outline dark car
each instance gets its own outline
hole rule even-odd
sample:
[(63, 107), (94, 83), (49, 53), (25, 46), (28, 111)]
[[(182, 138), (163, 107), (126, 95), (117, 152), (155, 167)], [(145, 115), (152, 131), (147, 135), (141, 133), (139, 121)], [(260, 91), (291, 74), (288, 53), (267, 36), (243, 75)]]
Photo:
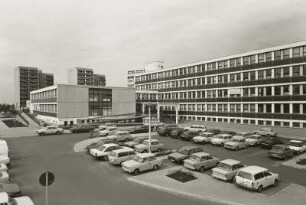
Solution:
[(270, 136), (271, 137), (265, 137), (262, 142), (261, 144), (261, 148), (267, 149), (271, 149), (273, 145), (279, 144), (283, 144), (283, 143), (278, 137), (274, 137)]
[(98, 125), (89, 125), (83, 124), (85, 125), (75, 125), (70, 128), (70, 130), (72, 133), (76, 133), (89, 132), (93, 131), (97, 126)]
[(219, 129), (208, 129), (207, 132), (209, 132), (213, 134), (214, 135), (220, 134), (221, 132), (221, 130)]
[(88, 152), (91, 148), (92, 149), (96, 148), (104, 144), (112, 143), (116, 143), (116, 141), (112, 139), (103, 139), (96, 142), (94, 142), (90, 144), (87, 146), (86, 145), (86, 149)]
[[(141, 133), (145, 133), (149, 132), (149, 126), (147, 125), (143, 125), (141, 126), (136, 126), (136, 127), (131, 129), (130, 133), (133, 134)], [(153, 129), (153, 127), (151, 127), (151, 132)]]
[(13, 197), (20, 196), (21, 194), (20, 188), (18, 184), (13, 184), (15, 183), (8, 184), (0, 183), (0, 193), (5, 192), (10, 196)]
[(280, 144), (278, 145), (274, 145), (271, 150), (268, 151), (268, 156), (275, 158), (285, 159), (290, 158), (294, 155), (294, 151), (290, 149), (291, 148), (287, 145)]
[(171, 131), (179, 127), (175, 124), (166, 124), (168, 125), (164, 125), (157, 128), (157, 133), (161, 136), (169, 136)]
[(187, 141), (190, 141), (193, 137), (198, 135), (199, 133), (200, 132), (188, 131), (184, 131), (179, 137), (179, 139)]
[(173, 129), (170, 133), (170, 137), (175, 138), (179, 138), (180, 135), (185, 131), (187, 131), (183, 128), (177, 128)]
[(203, 152), (204, 150), (202, 148), (194, 146), (187, 146), (182, 148), (176, 152), (172, 153), (173, 154), (168, 155), (168, 159), (173, 162), (176, 163), (183, 164), (183, 161), (191, 156), (191, 154), (199, 152)]

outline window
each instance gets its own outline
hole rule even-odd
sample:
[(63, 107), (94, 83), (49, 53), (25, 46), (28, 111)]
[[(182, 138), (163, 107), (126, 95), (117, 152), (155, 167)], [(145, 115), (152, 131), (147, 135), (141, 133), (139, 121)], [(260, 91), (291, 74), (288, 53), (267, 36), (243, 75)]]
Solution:
[(289, 77), (290, 73), (290, 71), (289, 67), (284, 67), (283, 70), (283, 77)]
[(249, 112), (249, 105), (248, 104), (244, 104), (243, 107), (243, 112)]
[(303, 104), (303, 114), (306, 114), (306, 104)]
[(275, 51), (274, 54), (274, 60), (281, 60), (281, 51), (279, 50), (277, 51)]
[(271, 96), (272, 94), (272, 87), (270, 86), (268, 87), (266, 87), (266, 96)]
[(255, 113), (255, 104), (251, 104), (250, 107), (251, 113)]
[(289, 113), (289, 104), (283, 104), (283, 113)]
[[(236, 74), (236, 79), (237, 81), (241, 81), (241, 74), (239, 73)], [(305, 70), (305, 76), (306, 74), (306, 69)], [(306, 66), (304, 67), (306, 68)]]
[(265, 58), (264, 60), (265, 54), (259, 54), (258, 57), (258, 63), (260, 63), (264, 62)]
[(254, 175), (254, 179), (257, 180), (264, 178), (264, 173), (262, 172)]
[(303, 84), (302, 88), (303, 86), (303, 95), (306, 95), (306, 84)]
[(255, 88), (253, 87), (254, 88), (250, 88), (250, 94), (251, 96), (255, 96)]
[(251, 55), (253, 56), (250, 56), (250, 64), (255, 64), (256, 63), (256, 59), (255, 55)]
[(267, 113), (271, 113), (272, 112), (272, 108), (271, 104), (266, 104), (266, 111)]
[(283, 52), (283, 59), (287, 59), (290, 58), (290, 49), (284, 49)]
[(300, 85), (293, 85), (293, 95), (300, 95)]
[(293, 104), (293, 113), (299, 114), (300, 112), (300, 104)]
[(290, 94), (290, 89), (289, 85), (285, 85), (284, 87), (283, 85), (283, 94), (288, 95)]
[(293, 76), (300, 76), (300, 66), (293, 66)]
[(258, 80), (264, 79), (264, 71), (263, 70), (259, 70), (258, 73)]
[(235, 80), (235, 74), (230, 74), (230, 82), (234, 82)]
[(235, 67), (235, 63), (236, 59), (230, 59), (230, 67)]
[(273, 53), (270, 52), (266, 53), (266, 62), (272, 61), (272, 54)]
[(255, 80), (255, 74), (256, 76), (255, 71), (251, 71), (253, 72), (250, 72), (250, 80), (253, 81)]
[(227, 83), (228, 81), (228, 75), (224, 75), (224, 83)]
[(249, 58), (251, 57), (247, 56), (245, 57), (243, 57), (243, 65), (247, 65), (251, 63), (248, 62), (251, 60)]
[(281, 86), (275, 86), (275, 93), (273, 94), (277, 95), (281, 95)]
[(303, 76), (306, 76), (306, 64), (304, 65), (303, 66), (303, 71), (302, 69), (303, 73)]
[(266, 72), (266, 79), (268, 79), (272, 77), (272, 73), (271, 69), (267, 69)]
[(296, 47), (294, 48), (293, 49), (293, 57), (300, 57), (300, 47)]
[(244, 72), (243, 75), (243, 81), (248, 81), (249, 79), (249, 73), (248, 72)]
[(280, 104), (275, 104), (274, 107), (274, 112), (276, 113), (280, 113), (281, 112), (281, 108)]
[(275, 68), (274, 71), (274, 78), (281, 78), (281, 68)]
[(259, 87), (258, 90), (258, 96), (264, 96), (264, 88), (263, 87)]
[(306, 56), (306, 46), (303, 46), (303, 56)]

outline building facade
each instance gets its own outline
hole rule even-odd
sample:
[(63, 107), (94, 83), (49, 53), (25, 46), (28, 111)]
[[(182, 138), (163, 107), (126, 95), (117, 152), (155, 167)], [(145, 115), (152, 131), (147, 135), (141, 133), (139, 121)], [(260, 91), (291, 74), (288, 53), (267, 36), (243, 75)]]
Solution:
[(130, 87), (135, 87), (135, 76), (138, 74), (144, 73), (146, 71), (143, 69), (137, 69), (135, 70), (128, 70), (127, 79), (127, 86)]
[(17, 109), (25, 108), (26, 106), (26, 101), (30, 99), (30, 92), (37, 89), (53, 85), (54, 83), (54, 79), (53, 74), (50, 74), (42, 73), (42, 71), (35, 67), (31, 67), (19, 66), (15, 68), (14, 73), (14, 79), (15, 101), (15, 105)]
[(184, 120), (192, 120), (218, 122), (272, 126), (292, 127), (297, 128), (306, 128), (306, 41), (268, 48), (235, 55), (199, 62), (147, 72), (137, 75), (135, 85), (137, 92), (137, 102), (138, 112), (145, 112), (148, 104), (155, 105), (157, 111), (157, 115), (166, 114), (178, 122), (179, 119)]
[(93, 69), (77, 67), (68, 70), (68, 84), (73, 85), (83, 85), (93, 86), (95, 85), (100, 86), (104, 86), (106, 85), (106, 81), (105, 76), (106, 75), (94, 74)]
[(69, 85), (60, 84), (41, 89), (31, 92), (31, 113), (37, 114), (37, 118), (50, 124), (63, 125), (71, 125), (77, 123), (78, 120), (93, 117), (102, 116), (120, 115), (124, 114), (135, 113), (136, 96), (134, 89), (127, 88), (113, 87), (87, 86)]

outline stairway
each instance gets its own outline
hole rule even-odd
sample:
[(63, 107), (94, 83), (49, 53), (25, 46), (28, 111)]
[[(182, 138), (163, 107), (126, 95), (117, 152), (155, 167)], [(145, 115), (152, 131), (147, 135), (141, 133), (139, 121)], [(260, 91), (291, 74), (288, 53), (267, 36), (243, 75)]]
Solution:
[(27, 123), (28, 121), (28, 126), (31, 127), (39, 127), (39, 124), (30, 117), (27, 113), (23, 112), (21, 112), (21, 116), (25, 119), (26, 119)]

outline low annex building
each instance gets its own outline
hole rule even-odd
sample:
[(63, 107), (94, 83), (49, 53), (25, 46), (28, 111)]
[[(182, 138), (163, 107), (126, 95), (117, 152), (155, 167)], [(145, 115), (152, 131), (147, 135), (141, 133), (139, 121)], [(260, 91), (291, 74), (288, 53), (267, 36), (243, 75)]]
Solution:
[(30, 109), (32, 113), (37, 114), (38, 119), (51, 124), (62, 125), (71, 125), (76, 123), (80, 120), (83, 120), (87, 118), (101, 116), (101, 117), (115, 115), (120, 115), (132, 113), (135, 113), (136, 96), (134, 88), (116, 87), (107, 87), (93, 86), (73, 85), (59, 84), (30, 92), (30, 101), (31, 99)]

